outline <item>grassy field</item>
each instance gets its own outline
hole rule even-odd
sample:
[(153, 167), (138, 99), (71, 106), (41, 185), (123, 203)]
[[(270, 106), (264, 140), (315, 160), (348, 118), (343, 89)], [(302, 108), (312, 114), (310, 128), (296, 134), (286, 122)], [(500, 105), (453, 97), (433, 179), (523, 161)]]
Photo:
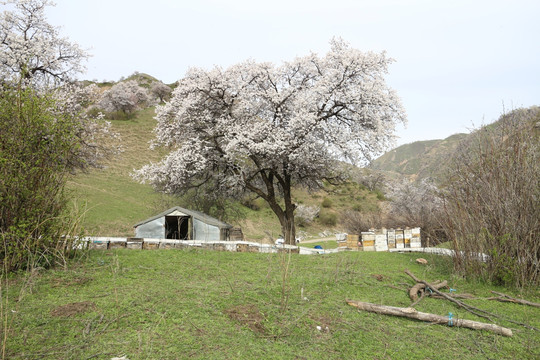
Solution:
[[(420, 278), (430, 281), (446, 279), (458, 293), (470, 293), (480, 298), (466, 303), (540, 328), (540, 309), (486, 300), (494, 290), (540, 302), (540, 295), (537, 289), (521, 294), (505, 289), (469, 281), (450, 275), (449, 258), (428, 256), (429, 266), (417, 265), (413, 254), (351, 252), (320, 256), (215, 252), (200, 250), (160, 250), (152, 251), (119, 250), (115, 251), (93, 251), (81, 262), (69, 268), (29, 273), (12, 277), (2, 291), (2, 320), (6, 354), (8, 359), (107, 359), (123, 355), (131, 359), (331, 359), (536, 359), (540, 357), (540, 332), (499, 320), (494, 321), (515, 331), (511, 339), (487, 332), (431, 324), (359, 311), (347, 305), (345, 298), (403, 307), (411, 303), (404, 289), (413, 282), (403, 271), (409, 269)], [(426, 298), (416, 306), (417, 310), (443, 315), (452, 312), (455, 317), (485, 321), (444, 300)]]

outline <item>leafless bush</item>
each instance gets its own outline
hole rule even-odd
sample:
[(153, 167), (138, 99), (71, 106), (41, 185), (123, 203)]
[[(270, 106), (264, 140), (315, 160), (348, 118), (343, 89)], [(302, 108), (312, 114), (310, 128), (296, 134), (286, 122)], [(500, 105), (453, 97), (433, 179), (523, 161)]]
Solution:
[(407, 180), (399, 183), (393, 184), (393, 186), (387, 185), (388, 191), (387, 195), (390, 199), (390, 209), (383, 225), (390, 228), (402, 227), (406, 226), (413, 227), (420, 227), (422, 230), (422, 239), (424, 246), (429, 245), (434, 245), (441, 242), (446, 241), (446, 237), (442, 236), (440, 220), (442, 211), (442, 200), (440, 197), (438, 188), (430, 178), (426, 178), (421, 181), (414, 183)]
[[(501, 117), (500, 121), (489, 126), (484, 126), (470, 136), (469, 140), (460, 147), (461, 151), (455, 156), (452, 164), (448, 183), (445, 190), (444, 207), (446, 213), (444, 227), (452, 242), (455, 250), (462, 250), (455, 258), (455, 269), (469, 275), (478, 275), (497, 283), (521, 287), (538, 285), (540, 281), (540, 243), (537, 239), (540, 235), (540, 137), (539, 130), (533, 126), (540, 119), (540, 108), (535, 108), (517, 110)], [(478, 253), (489, 254), (489, 259), (485, 262), (478, 261)]]
[(364, 213), (357, 211), (348, 211), (343, 213), (341, 217), (341, 223), (348, 233), (353, 234), (360, 234), (361, 232), (365, 232), (372, 228), (379, 228), (383, 226), (383, 218), (381, 212), (376, 212)]

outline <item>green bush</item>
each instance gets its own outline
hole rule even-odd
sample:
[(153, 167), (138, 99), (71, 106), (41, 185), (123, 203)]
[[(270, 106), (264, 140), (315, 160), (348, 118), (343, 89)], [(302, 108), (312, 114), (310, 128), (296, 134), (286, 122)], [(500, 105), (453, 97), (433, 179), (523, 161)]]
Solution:
[(2, 269), (9, 271), (36, 266), (48, 266), (66, 258), (72, 249), (69, 239), (63, 236), (73, 234), (71, 218), (67, 212), (67, 199), (64, 189), (67, 177), (79, 159), (80, 139), (76, 136), (80, 123), (70, 115), (54, 111), (56, 103), (51, 97), (43, 94), (36, 95), (32, 90), (4, 90), (0, 95), (0, 185), (0, 258), (2, 262)]
[(135, 111), (131, 112), (118, 111), (115, 111), (111, 112), (107, 112), (106, 114), (106, 118), (113, 120), (130, 120), (135, 118), (136, 117), (136, 113)]
[(334, 213), (326, 211), (321, 210), (320, 214), (319, 215), (319, 221), (322, 225), (329, 226), (335, 226), (337, 223), (337, 215)]
[(333, 204), (332, 200), (329, 198), (324, 198), (321, 204), (322, 207), (325, 208), (331, 208)]
[(375, 193), (378, 200), (382, 201), (386, 200), (385, 194), (380, 191), (380, 190), (377, 189), (373, 192)]

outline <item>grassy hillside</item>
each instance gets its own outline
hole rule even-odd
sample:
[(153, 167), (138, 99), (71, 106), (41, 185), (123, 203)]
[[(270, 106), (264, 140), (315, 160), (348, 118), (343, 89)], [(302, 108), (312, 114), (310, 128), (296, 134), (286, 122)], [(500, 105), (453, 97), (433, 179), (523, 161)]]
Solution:
[(375, 170), (380, 170), (394, 172), (407, 175), (415, 175), (421, 178), (430, 176), (437, 177), (440, 175), (441, 167), (446, 161), (446, 157), (456, 150), (458, 144), (468, 135), (464, 134), (456, 134), (442, 140), (437, 140), (419, 141), (409, 144), (403, 145), (384, 154), (372, 162), (370, 167)]
[[(370, 166), (373, 170), (379, 170), (408, 175), (418, 178), (432, 177), (441, 180), (444, 175), (445, 166), (452, 155), (459, 147), (464, 148), (471, 137), (470, 134), (458, 133), (441, 140), (436, 140), (420, 141), (400, 146), (384, 154), (372, 162)], [(533, 106), (525, 109), (517, 109), (503, 115), (496, 121), (490, 124), (485, 125), (486, 128), (497, 129), (503, 122), (500, 120), (507, 118), (517, 122), (528, 121), (537, 122), (540, 118), (540, 112), (537, 106)]]
[[(165, 150), (149, 150), (149, 142), (154, 136), (152, 131), (155, 127), (154, 108), (143, 109), (133, 120), (112, 120), (113, 129), (121, 135), (124, 152), (118, 156), (106, 162), (103, 169), (92, 170), (87, 173), (78, 174), (68, 184), (75, 198), (74, 206), (85, 209), (83, 224), (89, 234), (104, 236), (134, 236), (132, 225), (176, 205), (192, 208), (193, 204), (186, 200), (155, 193), (149, 185), (139, 184), (129, 176), (132, 171), (152, 161), (157, 161), (165, 154)], [(339, 213), (352, 208), (357, 210), (372, 211), (377, 209), (377, 195), (356, 184), (352, 183), (339, 187), (327, 186), (324, 191), (313, 193), (298, 188), (293, 192), (295, 203), (321, 207), (321, 218), (307, 227), (298, 227), (299, 231), (315, 236), (322, 231), (330, 229), (339, 229)], [(246, 207), (239, 202), (232, 204), (232, 217), (224, 220), (242, 228), (248, 239), (259, 240), (269, 236), (276, 238), (280, 233), (279, 222), (265, 202), (258, 199), (253, 206)]]

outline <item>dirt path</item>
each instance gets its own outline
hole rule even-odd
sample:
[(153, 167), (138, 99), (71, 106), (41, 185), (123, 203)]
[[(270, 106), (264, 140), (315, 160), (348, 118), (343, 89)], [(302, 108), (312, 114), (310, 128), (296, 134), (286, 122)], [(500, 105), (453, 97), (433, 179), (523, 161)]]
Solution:
[(332, 237), (320, 238), (307, 240), (303, 240), (299, 243), (301, 244), (314, 243), (328, 241), (337, 241), (336, 237), (334, 236), (330, 236)]

